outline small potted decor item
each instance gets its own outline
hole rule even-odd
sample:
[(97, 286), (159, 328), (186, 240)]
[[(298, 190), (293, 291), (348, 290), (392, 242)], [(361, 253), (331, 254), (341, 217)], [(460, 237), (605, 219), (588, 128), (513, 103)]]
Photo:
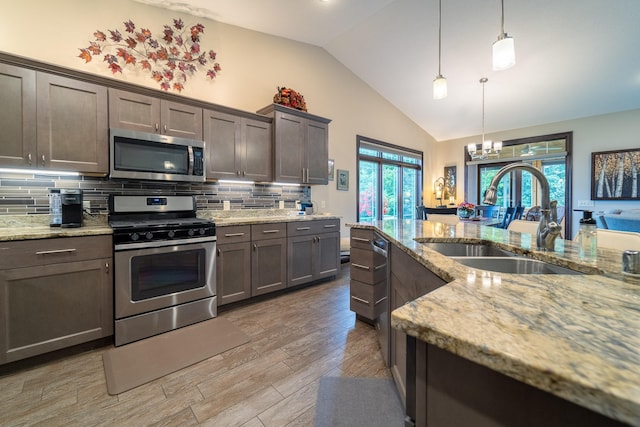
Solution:
[(278, 92), (274, 95), (273, 102), (285, 106), (307, 112), (307, 107), (303, 95), (296, 91), (292, 89), (284, 87), (278, 87)]
[(470, 218), (474, 215), (475, 211), (475, 205), (471, 203), (467, 202), (461, 202), (457, 207), (457, 215), (462, 219), (466, 219)]

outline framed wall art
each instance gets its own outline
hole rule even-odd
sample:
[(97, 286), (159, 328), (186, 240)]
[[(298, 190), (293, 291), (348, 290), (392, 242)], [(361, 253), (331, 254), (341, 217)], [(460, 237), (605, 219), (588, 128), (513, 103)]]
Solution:
[(348, 191), (349, 189), (349, 172), (348, 170), (344, 170), (338, 169), (337, 172), (337, 190)]
[(444, 200), (456, 200), (456, 191), (457, 185), (456, 178), (457, 166), (444, 166), (444, 179), (445, 183), (444, 188)]
[(591, 200), (640, 200), (639, 184), (638, 176), (640, 173), (640, 148), (634, 149), (597, 152), (592, 152), (591, 173)]

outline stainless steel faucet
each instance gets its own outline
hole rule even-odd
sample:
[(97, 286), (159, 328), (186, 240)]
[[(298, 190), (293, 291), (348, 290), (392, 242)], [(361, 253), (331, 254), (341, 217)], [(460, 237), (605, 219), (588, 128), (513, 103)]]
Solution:
[(541, 216), (536, 235), (536, 244), (539, 250), (544, 250), (553, 251), (555, 246), (555, 240), (561, 233), (562, 229), (561, 225), (557, 223), (557, 201), (555, 200), (550, 202), (550, 188), (547, 180), (540, 170), (528, 164), (522, 163), (513, 163), (505, 166), (497, 172), (485, 194), (483, 204), (495, 205), (497, 197), (497, 186), (500, 180), (508, 173), (514, 170), (519, 169), (530, 172), (540, 183), (542, 193), (541, 208)]

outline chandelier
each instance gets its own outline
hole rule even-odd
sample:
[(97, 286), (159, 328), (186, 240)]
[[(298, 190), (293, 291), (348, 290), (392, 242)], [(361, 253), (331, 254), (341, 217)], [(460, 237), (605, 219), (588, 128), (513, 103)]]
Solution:
[(479, 151), (476, 143), (472, 143), (468, 144), (467, 150), (472, 160), (487, 159), (491, 155), (499, 155), (502, 150), (502, 141), (497, 141), (493, 142), (490, 140), (485, 140), (485, 85), (488, 80), (485, 76), (478, 81), (482, 84), (482, 134), (481, 145)]

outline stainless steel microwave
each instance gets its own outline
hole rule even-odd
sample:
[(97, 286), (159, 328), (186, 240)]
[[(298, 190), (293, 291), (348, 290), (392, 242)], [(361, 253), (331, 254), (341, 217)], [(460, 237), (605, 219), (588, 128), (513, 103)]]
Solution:
[(201, 182), (205, 182), (205, 142), (201, 141), (150, 133), (110, 128), (110, 178), (121, 178), (147, 180)]

